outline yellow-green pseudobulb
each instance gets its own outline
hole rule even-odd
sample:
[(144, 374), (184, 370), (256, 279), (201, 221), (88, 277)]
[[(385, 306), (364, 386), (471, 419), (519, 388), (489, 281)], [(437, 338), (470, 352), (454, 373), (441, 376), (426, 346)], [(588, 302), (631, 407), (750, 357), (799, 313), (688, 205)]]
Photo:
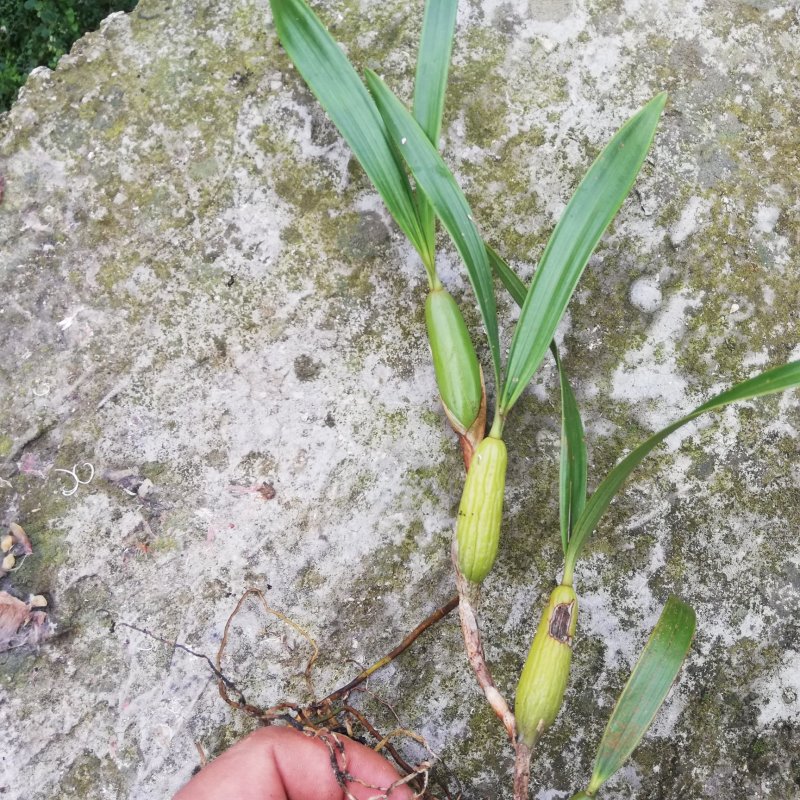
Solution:
[(492, 567), (498, 550), (503, 504), (507, 456), (506, 448), (503, 441), (490, 435), (482, 440), (475, 452), (467, 476), (458, 513), (456, 528), (459, 570), (472, 583), (481, 583)]
[(473, 426), (480, 412), (483, 392), (480, 368), (472, 341), (458, 306), (450, 294), (442, 287), (429, 292), (425, 306), (426, 322), (438, 388), (450, 421), (459, 434), (464, 434)]
[(577, 597), (572, 587), (561, 585), (552, 592), (535, 635), (518, 684), (515, 712), (519, 736), (531, 748), (555, 720), (561, 707), (568, 678), (572, 654), (572, 643), (576, 628), (578, 608)]

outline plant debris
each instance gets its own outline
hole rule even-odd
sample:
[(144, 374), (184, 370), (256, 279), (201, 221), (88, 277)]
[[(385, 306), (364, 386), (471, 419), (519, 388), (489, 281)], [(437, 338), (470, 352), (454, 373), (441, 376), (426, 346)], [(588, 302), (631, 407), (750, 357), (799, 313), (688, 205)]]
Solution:
[(21, 553), (25, 555), (30, 555), (33, 551), (29, 538), (23, 528), (18, 524), (12, 522), (9, 527), (10, 533), (9, 535), (12, 537), (14, 545), (21, 549)]
[(45, 611), (33, 610), (35, 599), (37, 608), (42, 600), (46, 606), (46, 599), (42, 596), (33, 597), (31, 603), (26, 603), (5, 591), (0, 591), (0, 653), (29, 644), (38, 644), (48, 636), (52, 629)]
[(265, 500), (270, 500), (274, 499), (276, 495), (276, 491), (274, 487), (271, 483), (263, 482), (257, 491), (260, 496)]
[[(26, 557), (32, 554), (33, 550), (29, 539), (23, 528), (18, 523), (10, 523), (8, 533), (0, 539), (0, 577), (3, 577), (13, 570), (19, 568)], [(17, 560), (21, 556), (19, 564)]]

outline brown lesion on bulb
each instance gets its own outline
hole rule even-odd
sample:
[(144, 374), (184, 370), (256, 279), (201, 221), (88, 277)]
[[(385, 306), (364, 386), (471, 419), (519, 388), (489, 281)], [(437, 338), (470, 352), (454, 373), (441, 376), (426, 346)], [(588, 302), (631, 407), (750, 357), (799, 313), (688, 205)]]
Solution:
[(564, 603), (556, 605), (550, 618), (548, 633), (550, 637), (560, 642), (572, 647), (573, 638), (570, 634), (571, 621), (575, 602), (573, 601), (569, 603)]

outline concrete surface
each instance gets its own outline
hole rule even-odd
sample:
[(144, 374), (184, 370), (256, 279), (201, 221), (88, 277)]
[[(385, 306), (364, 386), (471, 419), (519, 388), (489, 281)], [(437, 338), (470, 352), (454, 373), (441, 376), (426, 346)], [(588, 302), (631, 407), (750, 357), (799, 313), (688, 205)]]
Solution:
[[(255, 723), (221, 702), (206, 662), (124, 626), (131, 623), (213, 657), (238, 596), (251, 585), (316, 638), (322, 652), (314, 680), (320, 697), (381, 655), (453, 591), (447, 549), (462, 478), (459, 458), (437, 401), (422, 320), (424, 271), (276, 42), (267, 0), (142, 0), (132, 15), (117, 14), (77, 43), (55, 71), (36, 69), (0, 129), (5, 196), (0, 211), (0, 522), (22, 524), (35, 550), (0, 586), (20, 597), (45, 593), (54, 635), (39, 647), (16, 648), (0, 657), (0, 792), (4, 798), (165, 798), (185, 781), (204, 753), (215, 756)], [(594, 154), (633, 110), (662, 88), (671, 96), (654, 149), (629, 201), (588, 267), (559, 334), (587, 426), (593, 485), (627, 447), (736, 379), (798, 356), (800, 222), (797, 114), (800, 38), (797, 6), (777, 1), (475, 0), (461, 5), (443, 137), (444, 155), (463, 183), (484, 234), (528, 277), (553, 224)], [(610, 707), (670, 591), (697, 607), (700, 628), (686, 669), (651, 734), (604, 793), (605, 798), (800, 798), (800, 483), (797, 397), (789, 395), (743, 405), (699, 423), (646, 463), (607, 515), (577, 572), (581, 611), (572, 679), (563, 713), (534, 763), (534, 797), (566, 798), (585, 780)], [(547, 364), (507, 425), (510, 465), (502, 551), (487, 585), (483, 618), (488, 654), (500, 686), (511, 694), (543, 600), (560, 570), (557, 504), (558, 395), (552, 365)], [(511, 754), (466, 669), (455, 619), (448, 619), (369, 685), (442, 756), (468, 797), (509, 797)], [(403, 97), (410, 97), (422, 3), (331, 0), (315, 5), (358, 65), (377, 68)], [(298, 634), (249, 604), (234, 627), (225, 668), (257, 705), (310, 698), (301, 674), (310, 649)], [(479, 337), (475, 307), (452, 248), (442, 239), (441, 272)], [(396, 726), (387, 708), (368, 694), (355, 699), (381, 730)], [(504, 298), (500, 303), (507, 341), (515, 311)], [(69, 469), (85, 479), (72, 496)]]

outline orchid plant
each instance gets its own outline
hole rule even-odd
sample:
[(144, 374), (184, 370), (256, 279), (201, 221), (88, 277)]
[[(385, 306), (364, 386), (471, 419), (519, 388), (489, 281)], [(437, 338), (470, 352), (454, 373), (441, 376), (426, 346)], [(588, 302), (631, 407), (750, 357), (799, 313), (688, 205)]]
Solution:
[[(553, 230), (529, 288), (522, 283), (500, 254), (486, 244), (465, 196), (438, 149), (458, 0), (428, 0), (425, 9), (412, 106), (409, 110), (374, 71), (365, 70), (365, 84), (306, 0), (270, 0), (276, 31), (288, 55), (349, 146), (418, 255), (429, 286), (424, 310), (435, 375), (446, 416), (459, 438), (467, 472), (455, 527), (452, 552), (466, 652), (481, 687), (516, 749), (514, 792), (516, 800), (527, 798), (531, 753), (560, 711), (568, 679), (578, 616), (578, 599), (572, 584), (579, 558), (591, 533), (631, 473), (666, 437), (700, 415), (732, 404), (800, 385), (800, 361), (769, 370), (720, 393), (654, 435), (624, 457), (587, 498), (587, 453), (580, 413), (553, 336), (594, 249), (628, 195), (651, 147), (667, 96), (662, 92), (643, 105), (614, 135), (587, 172)], [(561, 393), (560, 535), (564, 554), (563, 573), (543, 612), (519, 679), (513, 712), (494, 682), (484, 657), (477, 615), (481, 584), (491, 570), (499, 549), (507, 460), (504, 438), (510, 413), (550, 350), (557, 366)], [(573, 799), (593, 797), (640, 742), (672, 684), (689, 649), (697, 620), (689, 604), (671, 596), (610, 718), (589, 783)], [(488, 343), (496, 404), (487, 433), (487, 398), (482, 370), (460, 308), (444, 286), (436, 267), (436, 223), (437, 219), (458, 252), (472, 286)], [(503, 363), (494, 286), (495, 274), (521, 308), (506, 359)]]

